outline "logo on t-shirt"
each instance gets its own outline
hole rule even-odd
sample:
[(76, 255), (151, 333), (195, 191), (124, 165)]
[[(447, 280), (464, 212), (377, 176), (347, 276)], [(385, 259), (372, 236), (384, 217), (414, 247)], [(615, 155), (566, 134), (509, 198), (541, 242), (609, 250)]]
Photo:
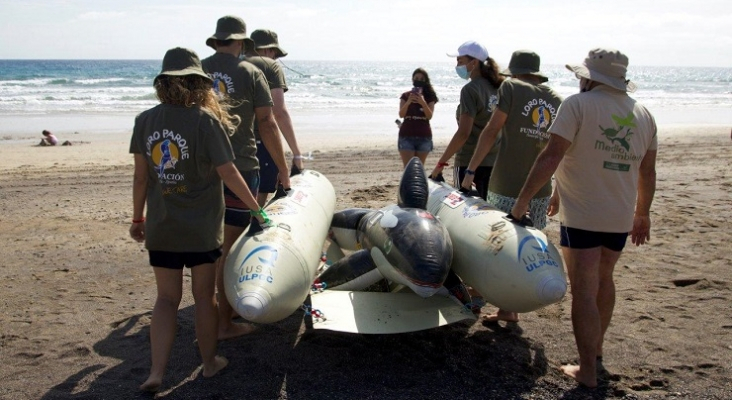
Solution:
[(556, 110), (554, 106), (543, 99), (539, 98), (540, 99), (532, 99), (524, 106), (522, 114), (523, 115), (531, 118), (533, 128), (521, 128), (520, 131), (530, 137), (541, 139), (548, 139), (549, 135), (546, 130), (550, 125), (556, 115)]
[(227, 94), (231, 94), (235, 92), (233, 80), (228, 74), (219, 72), (213, 72), (208, 74), (213, 81), (213, 88), (216, 94), (220, 96)]
[[(600, 135), (604, 139), (596, 141), (595, 149), (611, 153), (611, 159), (619, 160), (632, 161), (640, 160), (643, 156), (634, 155), (630, 153), (631, 144), (630, 139), (634, 133), (630, 128), (637, 128), (634, 121), (635, 117), (633, 113), (629, 112), (627, 116), (622, 117), (612, 114), (611, 117), (615, 125), (604, 127), (599, 124)], [(630, 164), (610, 162), (605, 161), (603, 168), (621, 171), (628, 171), (630, 168)]]
[(154, 131), (147, 139), (147, 154), (151, 157), (156, 172), (161, 183), (168, 184), (173, 184), (185, 180), (185, 175), (174, 171), (179, 160), (189, 158), (187, 142), (184, 138), (170, 130), (165, 129), (161, 131)]

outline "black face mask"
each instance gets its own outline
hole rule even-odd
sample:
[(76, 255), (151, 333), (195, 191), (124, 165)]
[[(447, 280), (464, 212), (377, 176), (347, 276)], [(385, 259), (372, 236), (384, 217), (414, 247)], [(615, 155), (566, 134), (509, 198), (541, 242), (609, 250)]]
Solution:
[(419, 87), (421, 88), (426, 87), (426, 82), (424, 81), (415, 81), (417, 80), (413, 81), (413, 86), (415, 87)]

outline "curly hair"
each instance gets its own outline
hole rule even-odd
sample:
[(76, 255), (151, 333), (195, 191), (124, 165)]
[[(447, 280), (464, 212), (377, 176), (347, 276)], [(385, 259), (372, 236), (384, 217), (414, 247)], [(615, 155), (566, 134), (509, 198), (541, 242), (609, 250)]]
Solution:
[(225, 101), (220, 101), (218, 97), (214, 92), (210, 81), (198, 75), (192, 75), (176, 76), (164, 75), (157, 78), (154, 83), (157, 98), (164, 104), (181, 105), (189, 108), (196, 105), (209, 111), (219, 120), (226, 131), (231, 135), (236, 131), (237, 127), (241, 121), (240, 117), (229, 113), (232, 106)]

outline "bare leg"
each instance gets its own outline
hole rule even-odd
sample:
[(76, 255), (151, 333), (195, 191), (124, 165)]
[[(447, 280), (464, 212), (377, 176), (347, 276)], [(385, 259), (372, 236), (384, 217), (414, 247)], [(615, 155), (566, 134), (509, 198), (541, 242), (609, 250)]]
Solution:
[(211, 377), (225, 367), (228, 362), (225, 358), (216, 356), (217, 346), (218, 318), (215, 294), (216, 270), (215, 263), (198, 265), (192, 268), (192, 290), (195, 303), (195, 326), (197, 342), (203, 363), (203, 377)]
[(571, 249), (563, 247), (571, 286), (572, 300), (572, 322), (575, 339), (579, 355), (579, 365), (567, 365), (560, 367), (561, 371), (583, 385), (593, 388), (597, 386), (596, 360), (597, 352), (597, 346), (601, 338), (601, 320), (597, 302), (599, 287), (599, 275), (601, 252), (601, 247), (587, 249)]
[(157, 297), (153, 311), (150, 329), (151, 352), (152, 364), (150, 374), (147, 380), (140, 386), (140, 390), (152, 392), (156, 392), (162, 384), (162, 380), (167, 366), (174, 341), (177, 327), (177, 313), (182, 295), (182, 270), (154, 267), (157, 289)]
[(257, 201), (260, 207), (264, 207), (264, 206), (266, 203), (269, 196), (269, 193), (267, 193), (259, 192), (256, 197), (257, 197)]
[(400, 150), (399, 153), (403, 163), (403, 167), (406, 167), (407, 163), (417, 154), (413, 151), (408, 151)]
[(223, 271), (225, 265), (226, 259), (233, 244), (243, 232), (245, 228), (228, 225), (224, 225), (224, 244), (222, 248), (222, 256), (216, 261), (216, 284), (218, 291), (218, 339), (223, 340), (241, 336), (250, 333), (255, 329), (253, 325), (249, 324), (237, 324), (232, 322), (232, 318), (234, 312), (225, 295)]
[(597, 348), (597, 356), (603, 356), (603, 348), (604, 336), (610, 324), (615, 304), (615, 287), (613, 277), (614, 266), (619, 259), (621, 252), (616, 252), (602, 246), (600, 264), (599, 288), (597, 300), (597, 304), (601, 320), (601, 333)]
[(415, 155), (419, 158), (423, 165), (425, 165), (426, 159), (429, 153), (427, 152), (416, 152)]

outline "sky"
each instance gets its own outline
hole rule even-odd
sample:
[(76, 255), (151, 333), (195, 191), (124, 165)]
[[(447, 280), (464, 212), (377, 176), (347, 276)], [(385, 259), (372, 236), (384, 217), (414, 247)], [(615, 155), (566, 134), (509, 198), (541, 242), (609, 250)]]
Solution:
[(451, 61), (445, 56), (467, 40), (475, 40), (484, 45), (495, 60), (505, 64), (514, 50), (529, 49), (538, 53), (546, 65), (580, 62), (593, 47), (611, 47), (621, 50), (629, 57), (631, 65), (732, 67), (732, 1), (728, 0), (562, 0), (544, 1), (510, 0), (288, 0), (243, 1), (232, 0), (0, 0), (0, 59), (161, 59), (167, 49), (179, 46), (193, 49), (202, 59), (213, 52), (204, 41), (214, 33), (217, 19), (225, 15), (237, 15), (246, 22), (248, 33), (262, 27), (278, 33), (280, 44), (289, 54), (285, 60), (370, 60), (426, 62)]

